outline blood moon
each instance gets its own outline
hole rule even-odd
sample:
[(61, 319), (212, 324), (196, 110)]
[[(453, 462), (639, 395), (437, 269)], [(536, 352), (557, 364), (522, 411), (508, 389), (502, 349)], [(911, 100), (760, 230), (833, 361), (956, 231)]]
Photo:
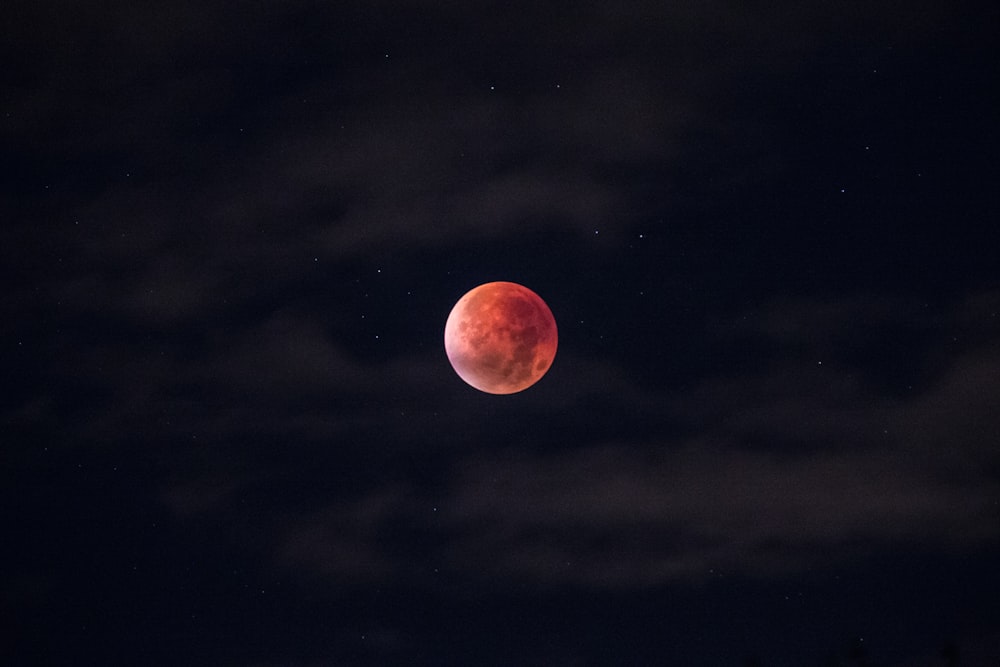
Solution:
[(513, 394), (534, 385), (549, 369), (556, 354), (558, 338), (555, 320), (548, 306), (536, 293), (521, 285), (510, 282), (490, 282), (471, 289), (453, 307), (445, 325), (444, 343), (448, 359), (459, 377), (474, 388), (493, 394)]

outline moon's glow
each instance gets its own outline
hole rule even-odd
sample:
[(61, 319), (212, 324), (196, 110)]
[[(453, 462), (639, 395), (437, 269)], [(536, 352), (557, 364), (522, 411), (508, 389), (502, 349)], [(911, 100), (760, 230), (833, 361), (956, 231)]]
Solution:
[(536, 383), (551, 366), (557, 347), (557, 331), (554, 317), (545, 302), (530, 289), (512, 282), (491, 282), (479, 286), (466, 293), (452, 309), (445, 326), (445, 349), (450, 362), (457, 374), (466, 382), (477, 389), (491, 394), (509, 394), (521, 391)]

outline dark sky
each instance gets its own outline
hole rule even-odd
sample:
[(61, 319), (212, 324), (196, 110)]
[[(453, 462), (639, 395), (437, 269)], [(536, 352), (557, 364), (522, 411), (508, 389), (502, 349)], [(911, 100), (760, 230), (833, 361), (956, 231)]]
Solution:
[[(580, 665), (994, 667), (1000, 663), (1000, 200), (995, 5), (954, 2), (484, 2), (440, 0), (47, 3), (12, 1), (0, 8), (0, 274), (3, 566), (1, 663), (8, 665), (229, 665), (299, 667), (367, 665)], [(456, 377), (443, 350), (443, 325), (454, 302), (470, 288), (492, 279), (520, 282), (543, 296), (558, 320), (560, 347), (551, 371), (533, 388), (507, 397), (479, 393)]]

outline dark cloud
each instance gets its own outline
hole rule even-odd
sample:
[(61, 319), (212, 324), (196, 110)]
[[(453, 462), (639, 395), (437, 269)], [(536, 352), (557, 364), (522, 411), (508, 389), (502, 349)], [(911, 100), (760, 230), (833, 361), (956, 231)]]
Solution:
[[(8, 160), (0, 188), (1, 421), (14, 473), (4, 487), (17, 563), (3, 579), (34, 663), (68, 662), (40, 628), (62, 627), (92, 650), (72, 659), (113, 664), (103, 645), (150, 665), (132, 638), (164, 637), (161, 664), (520, 664), (529, 648), (544, 664), (663, 664), (661, 629), (683, 664), (732, 664), (752, 649), (774, 664), (819, 661), (817, 626), (829, 647), (872, 627), (896, 647), (948, 628), (972, 656), (988, 653), (996, 637), (982, 628), (996, 615), (977, 596), (998, 548), (1000, 309), (995, 251), (992, 13), (968, 4), (846, 7), (796, 3), (547, 3), (363, 2), (323, 6), (305, 0), (275, 5), (109, 3), (96, 7), (13, 3), (0, 30), (0, 134)], [(487, 279), (522, 281), (544, 297), (558, 320), (561, 348), (547, 377), (526, 393), (500, 398), (472, 392), (449, 368), (442, 341), (444, 320), (458, 296)], [(811, 590), (824, 604), (787, 612), (790, 589)], [(785, 652), (770, 656), (757, 637), (777, 636)], [(907, 647), (882, 662), (929, 655)], [(204, 648), (198, 656), (173, 654), (167, 645)]]
[[(1000, 362), (992, 343), (951, 355), (931, 382), (904, 397), (885, 393), (848, 366), (816, 362), (812, 353), (829, 345), (808, 326), (773, 326), (773, 317), (759, 317), (765, 332), (803, 352), (758, 372), (708, 379), (684, 395), (647, 393), (624, 380), (608, 384), (622, 370), (592, 369), (569, 359), (551, 378), (577, 388), (577, 394), (560, 393), (543, 414), (571, 410), (600, 390), (634, 409), (634, 419), (666, 414), (675, 434), (640, 440), (575, 435), (572, 447), (556, 429), (532, 433), (533, 418), (520, 414), (524, 428), (502, 427), (504, 409), (471, 421), (467, 413), (480, 405), (461, 401), (430, 416), (421, 408), (388, 425), (391, 403), (342, 425), (336, 435), (328, 429), (325, 441), (365, 441), (376, 428), (416, 455), (431, 455), (440, 446), (451, 450), (447, 481), (381, 483), (273, 526), (274, 559), (286, 566), (313, 571), (340, 583), (381, 578), (430, 582), (434, 571), (544, 586), (577, 586), (616, 589), (705, 580), (715, 572), (770, 578), (913, 547), (966, 551), (997, 542), (997, 494), (995, 443), (1000, 427), (992, 411)], [(826, 337), (865, 344), (854, 318), (829, 314), (860, 310), (906, 321), (913, 309), (907, 302), (886, 298), (866, 303), (775, 305), (769, 311), (793, 313), (798, 321), (818, 323)], [(401, 378), (399, 408), (410, 407), (432, 372), (429, 362), (424, 376), (386, 368), (357, 369), (356, 392), (365, 375)], [(282, 373), (309, 388), (307, 366), (287, 357), (259, 382), (273, 391), (282, 386)], [(919, 311), (945, 331), (960, 324), (971, 306), (963, 302), (949, 311)], [(993, 326), (989, 294), (968, 300), (983, 318), (964, 330), (981, 334)], [(404, 546), (415, 534), (425, 543), (418, 554)], [(522, 445), (503, 442), (505, 435), (525, 438)], [(427, 428), (423, 436), (406, 435), (413, 428)], [(603, 379), (587, 385), (587, 374)]]

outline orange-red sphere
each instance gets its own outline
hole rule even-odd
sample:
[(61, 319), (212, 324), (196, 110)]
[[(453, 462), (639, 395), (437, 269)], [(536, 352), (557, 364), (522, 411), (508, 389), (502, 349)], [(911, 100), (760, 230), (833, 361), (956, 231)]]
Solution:
[(484, 392), (495, 394), (509, 394), (521, 391), (535, 384), (551, 367), (557, 348), (557, 330), (555, 320), (548, 306), (536, 293), (521, 285), (509, 282), (491, 282), (479, 286), (466, 293), (454, 306), (446, 322), (444, 339), (447, 356), (456, 373), (468, 384)]

